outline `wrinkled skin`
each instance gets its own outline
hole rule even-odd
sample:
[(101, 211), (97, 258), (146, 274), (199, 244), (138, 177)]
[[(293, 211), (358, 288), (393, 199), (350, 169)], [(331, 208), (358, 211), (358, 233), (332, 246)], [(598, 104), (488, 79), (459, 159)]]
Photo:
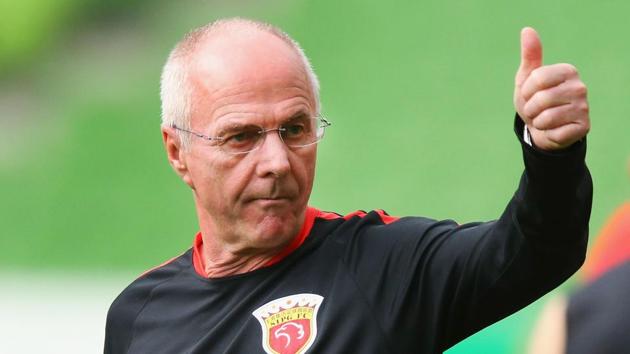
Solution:
[[(230, 155), (201, 139), (194, 137), (189, 150), (182, 149), (174, 129), (164, 126), (163, 135), (169, 161), (182, 180), (192, 188), (204, 244), (205, 267), (209, 276), (219, 276), (242, 273), (260, 267), (289, 243), (298, 232), (302, 224), (313, 183), (316, 159), (316, 145), (295, 149), (288, 148), (275, 133), (268, 133), (259, 149), (243, 155)], [(236, 123), (256, 124), (267, 129), (276, 128), (287, 119), (299, 113), (315, 116), (316, 103), (305, 70), (293, 49), (273, 35), (256, 31), (232, 33), (208, 39), (199, 49), (191, 63), (192, 67), (191, 83), (194, 90), (191, 130), (214, 136), (219, 134), (223, 128)]]

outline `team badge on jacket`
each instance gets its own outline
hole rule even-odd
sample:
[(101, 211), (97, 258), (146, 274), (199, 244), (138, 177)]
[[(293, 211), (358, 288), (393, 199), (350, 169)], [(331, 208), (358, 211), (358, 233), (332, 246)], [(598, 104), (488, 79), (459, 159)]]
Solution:
[(269, 302), (255, 310), (252, 314), (259, 322), (262, 328), (262, 345), (265, 351), (269, 354), (292, 354), (305, 353), (313, 343), (317, 334), (317, 325), (316, 321), (319, 308), (324, 299), (320, 295), (304, 293), (287, 296)]

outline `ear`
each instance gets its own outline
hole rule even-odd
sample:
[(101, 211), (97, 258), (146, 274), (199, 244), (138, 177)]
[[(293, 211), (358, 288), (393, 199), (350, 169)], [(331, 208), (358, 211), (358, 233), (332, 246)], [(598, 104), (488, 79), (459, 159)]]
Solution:
[(182, 144), (179, 136), (173, 127), (162, 126), (161, 130), (168, 161), (174, 170), (187, 185), (194, 189), (187, 163), (187, 154), (182, 147)]

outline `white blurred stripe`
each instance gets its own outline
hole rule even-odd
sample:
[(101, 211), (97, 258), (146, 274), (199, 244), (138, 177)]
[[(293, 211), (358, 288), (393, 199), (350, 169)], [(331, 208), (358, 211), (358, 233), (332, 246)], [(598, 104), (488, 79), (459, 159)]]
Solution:
[(104, 329), (106, 314), (110, 304), (120, 291), (138, 275), (124, 274), (115, 275), (99, 273), (90, 274), (68, 273), (0, 272), (0, 353), (14, 354), (51, 353), (73, 354), (102, 353), (103, 349)]

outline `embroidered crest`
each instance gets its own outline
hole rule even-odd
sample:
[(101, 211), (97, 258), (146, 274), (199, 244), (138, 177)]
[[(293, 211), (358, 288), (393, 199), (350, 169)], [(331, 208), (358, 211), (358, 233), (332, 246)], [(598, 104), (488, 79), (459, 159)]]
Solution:
[(306, 352), (314, 342), (317, 332), (317, 326), (316, 321), (319, 308), (323, 300), (322, 296), (308, 293), (292, 295), (277, 299), (269, 302), (255, 310), (252, 314), (259, 322), (262, 328), (262, 345), (265, 351), (269, 354), (296, 354)]

